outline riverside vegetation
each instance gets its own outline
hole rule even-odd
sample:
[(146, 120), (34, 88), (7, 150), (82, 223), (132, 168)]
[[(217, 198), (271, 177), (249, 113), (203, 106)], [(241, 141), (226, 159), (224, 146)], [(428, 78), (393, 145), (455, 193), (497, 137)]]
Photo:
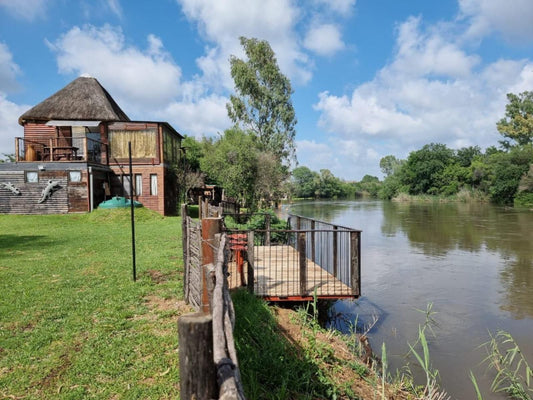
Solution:
[[(105, 210), (79, 215), (23, 216), (0, 215), (0, 287), (2, 294), (0, 305), (0, 398), (20, 399), (138, 398), (153, 399), (176, 398), (179, 394), (179, 370), (176, 320), (180, 315), (192, 311), (182, 300), (181, 223), (178, 217), (164, 218), (146, 209), (138, 209), (136, 226), (138, 279), (132, 282), (130, 246), (130, 223), (128, 210)], [(427, 382), (421, 386), (415, 386), (408, 369), (392, 375), (388, 369), (385, 344), (371, 366), (368, 350), (361, 344), (360, 335), (345, 335), (321, 328), (316, 319), (316, 304), (296, 310), (273, 307), (243, 291), (233, 294), (237, 317), (235, 332), (239, 358), (247, 395), (250, 399), (340, 398), (351, 399), (437, 399), (446, 396), (437, 386), (438, 374), (431, 369), (426, 334), (428, 326), (421, 327), (419, 338), (412, 345), (412, 355), (426, 372)], [(531, 399), (531, 369), (509, 337), (499, 332), (488, 344), (491, 356), (488, 361), (496, 370), (494, 390), (504, 390), (519, 399)]]

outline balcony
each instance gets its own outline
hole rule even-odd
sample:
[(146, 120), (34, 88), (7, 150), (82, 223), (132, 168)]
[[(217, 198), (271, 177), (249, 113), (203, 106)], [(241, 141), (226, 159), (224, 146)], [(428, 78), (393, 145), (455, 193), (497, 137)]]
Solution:
[(56, 137), (45, 136), (41, 137), (24, 138), (20, 137), (15, 138), (15, 153), (17, 162), (33, 162), (37, 161), (48, 162), (71, 162), (75, 161), (107, 164), (108, 156), (107, 158), (108, 147), (105, 143), (85, 137)]

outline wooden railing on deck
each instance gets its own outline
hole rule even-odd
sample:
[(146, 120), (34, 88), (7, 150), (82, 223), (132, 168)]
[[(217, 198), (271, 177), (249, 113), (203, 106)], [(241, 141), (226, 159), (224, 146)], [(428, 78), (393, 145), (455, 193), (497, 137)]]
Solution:
[(30, 161), (56, 162), (59, 161), (81, 161), (98, 163), (103, 164), (107, 164), (107, 144), (85, 137), (56, 137), (44, 136), (27, 138), (19, 137), (15, 138), (15, 153), (17, 162)]

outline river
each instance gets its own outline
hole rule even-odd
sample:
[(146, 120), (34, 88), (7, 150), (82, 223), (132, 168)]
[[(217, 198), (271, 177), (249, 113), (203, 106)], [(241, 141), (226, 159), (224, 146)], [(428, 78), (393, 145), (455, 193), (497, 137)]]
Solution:
[(476, 399), (468, 371), (473, 371), (481, 387), (484, 399), (501, 399), (506, 397), (490, 393), (489, 388), (493, 376), (482, 362), (487, 353), (479, 346), (490, 339), (489, 332), (494, 333), (501, 329), (511, 333), (531, 365), (533, 365), (533, 212), (492, 206), (485, 204), (421, 204), (355, 200), (351, 201), (329, 201), (297, 202), (284, 206), (284, 211), (362, 230), (362, 297), (357, 301), (338, 301), (333, 305), (331, 325), (348, 334), (350, 324), (357, 320), (359, 326), (370, 324), (376, 315), (378, 320), (369, 333), (372, 346), (378, 354), (384, 341), (390, 365), (395, 369), (405, 364), (409, 347), (406, 343), (415, 343), (419, 326), (426, 321), (424, 312), (431, 303), (435, 325), (428, 333), (432, 366), (439, 371), (442, 385), (453, 399)]

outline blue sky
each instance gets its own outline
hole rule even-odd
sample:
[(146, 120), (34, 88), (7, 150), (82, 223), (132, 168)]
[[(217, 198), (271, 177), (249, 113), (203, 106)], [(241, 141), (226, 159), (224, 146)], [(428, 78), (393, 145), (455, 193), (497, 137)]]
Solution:
[(453, 148), (496, 145), (500, 137), (494, 125), (504, 114), (507, 94), (533, 89), (533, 0), (412, 0), (408, 1), (388, 0), (151, 0), (0, 0), (0, 153), (14, 153), (14, 137), (23, 135), (17, 119), (24, 112), (84, 73), (97, 78), (132, 119), (169, 121), (181, 134), (213, 136), (230, 126), (225, 105), (233, 89), (228, 60), (230, 55), (243, 56), (237, 38), (244, 36), (268, 40), (276, 53), (281, 69), (291, 80), (294, 90), (293, 101), (298, 117), (296, 142), (298, 162), (316, 171), (326, 168), (346, 180), (359, 180), (366, 174), (381, 176), (379, 165), (380, 158), (391, 153), (400, 158), (430, 142), (444, 143)]

